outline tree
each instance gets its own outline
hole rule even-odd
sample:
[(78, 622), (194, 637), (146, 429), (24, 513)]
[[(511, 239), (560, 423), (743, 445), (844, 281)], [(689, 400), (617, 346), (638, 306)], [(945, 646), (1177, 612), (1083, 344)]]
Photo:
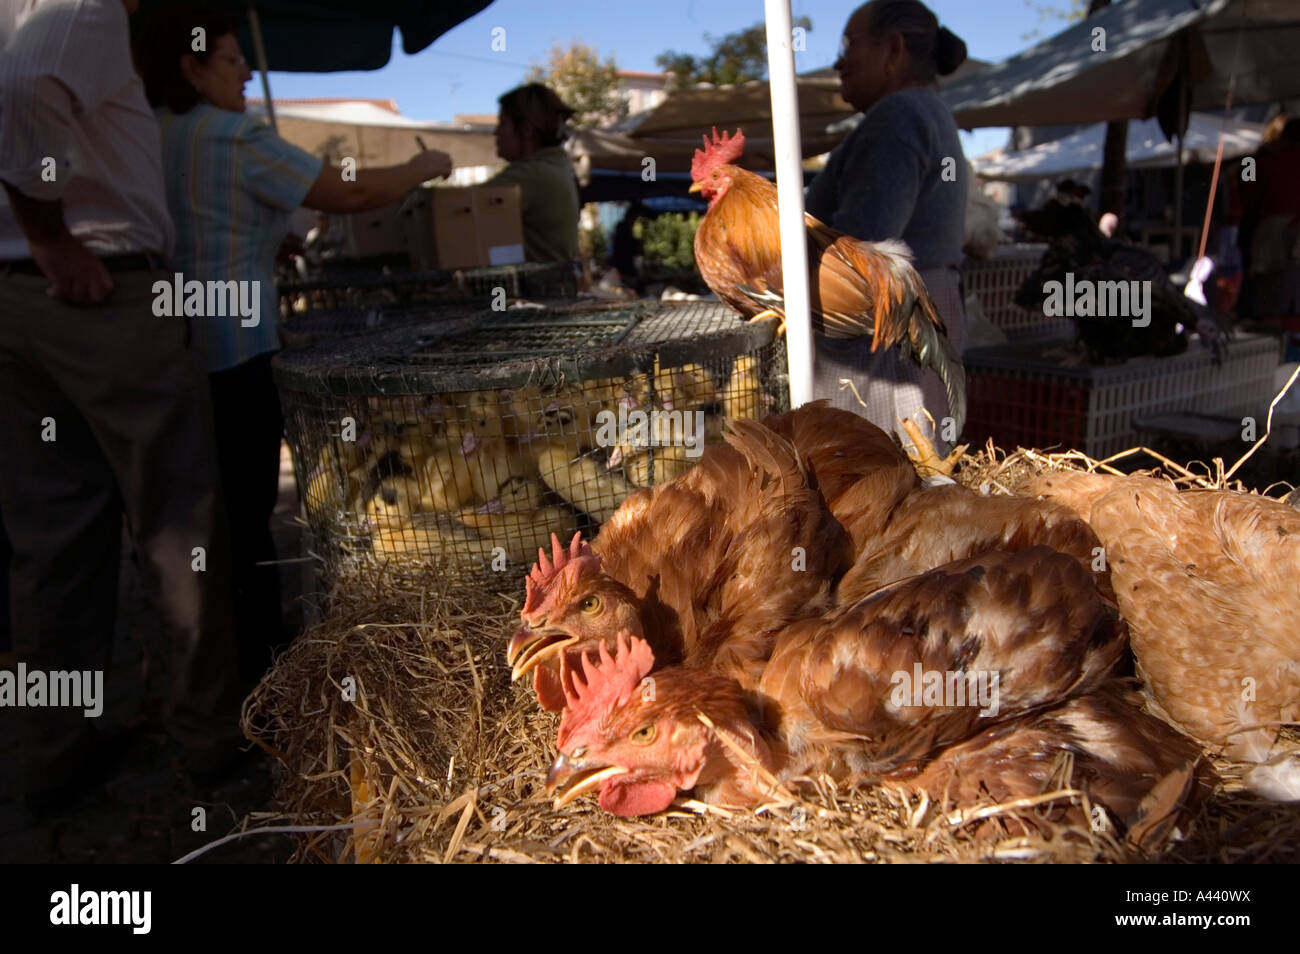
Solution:
[(595, 49), (575, 40), (566, 48), (555, 46), (550, 50), (544, 65), (533, 65), (525, 78), (525, 82), (541, 82), (551, 87), (576, 113), (572, 121), (576, 127), (600, 127), (616, 121), (628, 115), (628, 102), (620, 93), (617, 67), (612, 57), (601, 62)]
[[(705, 82), (719, 85), (766, 79), (768, 61), (765, 24), (759, 23), (746, 29), (718, 37), (705, 33), (704, 40), (712, 49), (708, 56), (698, 57), (692, 54), (670, 50), (656, 57), (656, 64), (665, 71), (673, 74), (673, 83), (677, 86), (688, 86)], [(809, 32), (813, 28), (809, 17), (799, 17), (794, 19), (794, 26)]]
[[(1044, 3), (1039, 0), (1025, 0), (1026, 6), (1037, 13), (1040, 24), (1050, 20), (1062, 20), (1072, 24), (1080, 21), (1090, 14), (1090, 0), (1068, 0), (1068, 5), (1064, 10), (1057, 4)], [(1040, 30), (1036, 27), (1034, 30), (1022, 35), (1021, 39), (1025, 41), (1036, 39), (1040, 36)]]

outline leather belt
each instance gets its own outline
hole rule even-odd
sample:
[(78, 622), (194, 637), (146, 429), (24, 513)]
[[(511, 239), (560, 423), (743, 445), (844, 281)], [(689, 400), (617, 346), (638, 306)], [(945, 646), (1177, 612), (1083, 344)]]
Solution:
[[(147, 253), (128, 253), (115, 255), (97, 256), (109, 273), (117, 273), (158, 269), (163, 269), (167, 267), (163, 257)], [(0, 261), (0, 273), (13, 273), (43, 277), (43, 273), (32, 258), (18, 260)]]

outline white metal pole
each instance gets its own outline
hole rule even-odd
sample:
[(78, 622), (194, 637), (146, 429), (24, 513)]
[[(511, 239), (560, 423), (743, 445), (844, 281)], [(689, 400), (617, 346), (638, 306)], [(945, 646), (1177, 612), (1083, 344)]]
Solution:
[(269, 84), (268, 65), (259, 19), (256, 9), (250, 4), (247, 11), (251, 36), (253, 41), (255, 58), (260, 75), (267, 115), (272, 128), (278, 132), (278, 128)]
[(800, 127), (792, 39), (792, 16), (790, 0), (765, 0), (765, 6), (775, 164), (777, 175), (787, 349), (791, 405), (797, 407), (812, 400), (813, 358), (803, 188)]

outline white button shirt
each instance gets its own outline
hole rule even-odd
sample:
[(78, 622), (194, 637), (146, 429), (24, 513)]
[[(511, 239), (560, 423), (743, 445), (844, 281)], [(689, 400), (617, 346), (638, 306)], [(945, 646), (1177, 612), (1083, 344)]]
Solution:
[[(94, 252), (101, 255), (148, 251), (170, 256), (175, 236), (166, 205), (161, 166), (159, 127), (131, 61), (127, 13), (121, 0), (0, 0), (0, 179), (33, 199), (44, 201), (61, 199), (68, 228)], [(31, 251), (0, 189), (0, 260), (28, 258)]]

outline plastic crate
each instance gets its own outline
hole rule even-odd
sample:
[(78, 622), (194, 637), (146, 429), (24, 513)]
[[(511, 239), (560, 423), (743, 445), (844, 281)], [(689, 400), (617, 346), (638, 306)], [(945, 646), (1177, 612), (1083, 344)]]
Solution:
[(1015, 303), (1015, 296), (1024, 280), (1038, 269), (1047, 244), (1018, 243), (998, 246), (990, 260), (967, 259), (963, 265), (964, 292), (976, 294), (988, 320), (1012, 339), (1048, 334), (1067, 337), (1073, 326), (1068, 319), (1046, 317), (1041, 311), (1023, 308)]
[(1041, 357), (1045, 345), (1012, 344), (971, 350), (964, 357), (968, 378), (968, 416), (963, 438), (981, 444), (990, 437), (999, 448), (1078, 449), (1098, 459), (1141, 444), (1136, 418), (1162, 412), (1189, 411), (1210, 414), (1261, 414), (1273, 395), (1273, 380), (1280, 352), (1278, 339), (1262, 335), (1243, 335), (1230, 343), (1221, 365), (1216, 366), (1210, 351), (1194, 346), (1182, 355), (1162, 358), (1135, 358), (1121, 365), (1063, 367)]

